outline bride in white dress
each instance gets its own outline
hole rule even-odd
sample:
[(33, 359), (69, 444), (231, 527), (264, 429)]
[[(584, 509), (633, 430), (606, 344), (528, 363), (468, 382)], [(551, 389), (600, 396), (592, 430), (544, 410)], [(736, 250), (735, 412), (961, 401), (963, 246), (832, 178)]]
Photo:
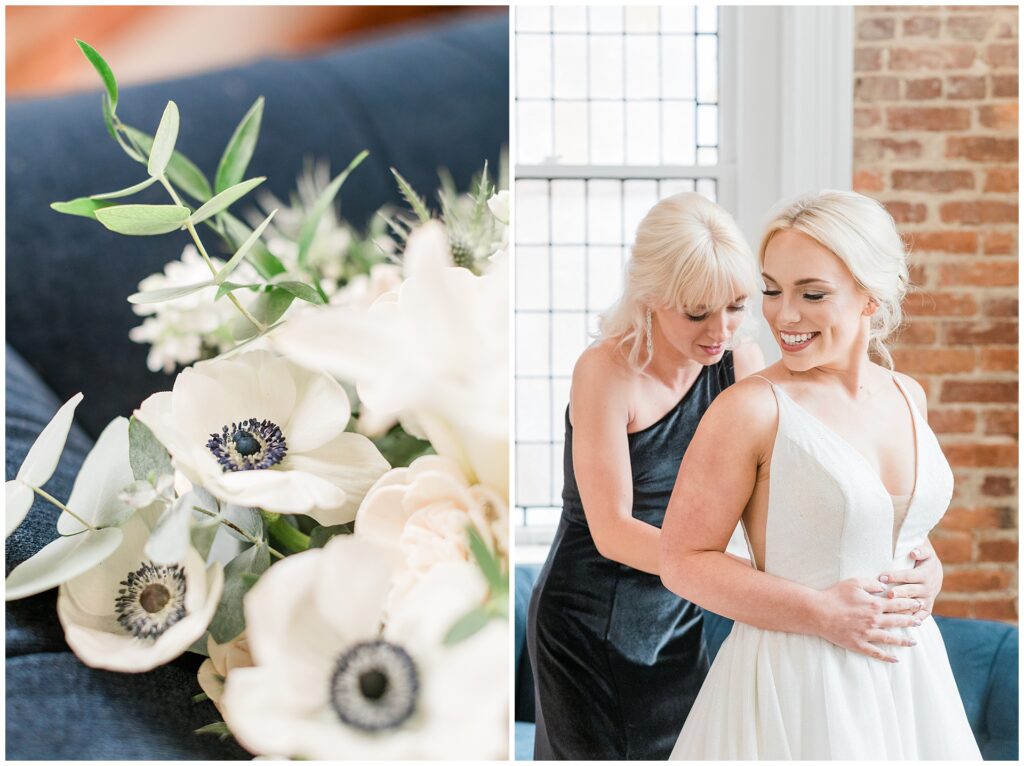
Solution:
[[(865, 598), (860, 618), (872, 643), (841, 647), (818, 636), (792, 633), (792, 618), (770, 596), (772, 582), (788, 581), (796, 608), (819, 609), (825, 591), (870, 586), (875, 573), (914, 565), (908, 554), (941, 519), (952, 495), (953, 475), (927, 422), (925, 391), (912, 379), (870, 361), (869, 349), (891, 367), (883, 341), (899, 325), (908, 276), (905, 251), (892, 220), (879, 203), (852, 192), (828, 192), (790, 204), (769, 226), (760, 247), (766, 320), (782, 351), (781, 361), (725, 390), (706, 412), (682, 463), (661, 535), (661, 577), (669, 590), (737, 622), (717, 655), (673, 750), (672, 759), (981, 759), (934, 619), (913, 620), (881, 612), (882, 596)], [(738, 520), (742, 520), (753, 568), (723, 553)], [(882, 644), (884, 630), (904, 634), (903, 647)]]

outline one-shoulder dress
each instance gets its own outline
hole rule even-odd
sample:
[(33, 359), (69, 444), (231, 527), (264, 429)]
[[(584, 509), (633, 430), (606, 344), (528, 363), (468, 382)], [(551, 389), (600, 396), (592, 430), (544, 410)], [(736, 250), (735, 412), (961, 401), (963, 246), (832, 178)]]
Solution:
[[(605, 558), (597, 551), (589, 530), (574, 475), (572, 459), (573, 430), (567, 412), (564, 463), (563, 511), (551, 549), (538, 579), (529, 607), (527, 641), (535, 679), (537, 726), (534, 758), (539, 759), (634, 759), (666, 760), (708, 670), (708, 656), (702, 633), (702, 609), (668, 591), (658, 577)], [(628, 436), (633, 486), (632, 516), (660, 528), (682, 459), (700, 420), (716, 396), (734, 382), (732, 353), (727, 351), (720, 361), (704, 368), (681, 401), (652, 426)]]

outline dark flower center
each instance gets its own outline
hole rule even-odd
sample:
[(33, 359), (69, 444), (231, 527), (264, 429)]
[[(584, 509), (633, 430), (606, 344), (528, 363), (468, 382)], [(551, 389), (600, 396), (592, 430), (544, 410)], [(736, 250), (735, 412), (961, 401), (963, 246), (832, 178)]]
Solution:
[(139, 597), (139, 602), (145, 611), (152, 614), (160, 611), (167, 603), (171, 597), (170, 591), (163, 585), (158, 583), (148, 585), (144, 588)]
[(121, 588), (115, 602), (116, 619), (126, 631), (138, 638), (155, 639), (180, 620), (186, 616), (185, 602), (187, 583), (183, 567), (179, 564), (165, 565), (156, 565), (151, 562), (144, 562), (138, 569), (130, 572), (120, 584)]
[(373, 669), (361, 674), (359, 678), (360, 689), (364, 697), (371, 700), (378, 700), (385, 694), (388, 686), (388, 678), (384, 673), (377, 669)]
[(287, 453), (286, 440), (280, 428), (273, 421), (251, 418), (241, 422), (223, 426), (220, 433), (211, 434), (206, 445), (222, 467), (224, 472), (266, 469), (280, 463)]
[(331, 705), (342, 722), (355, 728), (370, 732), (398, 728), (414, 714), (419, 688), (419, 680), (416, 665), (410, 656), (402, 647), (384, 640), (374, 640), (354, 644), (338, 658), (330, 683)]

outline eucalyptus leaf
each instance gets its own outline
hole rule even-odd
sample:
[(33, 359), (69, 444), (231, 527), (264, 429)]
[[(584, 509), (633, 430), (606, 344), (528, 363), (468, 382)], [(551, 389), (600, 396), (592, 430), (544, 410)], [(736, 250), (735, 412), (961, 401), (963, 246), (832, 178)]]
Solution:
[(443, 640), (444, 645), (450, 646), (470, 637), (485, 627), (490, 618), (489, 610), (484, 606), (477, 606), (458, 620), (447, 632)]
[(104, 208), (96, 211), (96, 219), (108, 229), (117, 233), (133, 236), (142, 236), (164, 234), (181, 228), (189, 218), (189, 208), (176, 205), (154, 205), (132, 204)]
[(152, 176), (159, 177), (163, 175), (173, 153), (179, 130), (179, 114), (175, 102), (169, 100), (158, 126), (152, 146), (149, 152), (148, 173)]
[(194, 486), (192, 492), (195, 501), (191, 524), (191, 544), (204, 559), (208, 557), (215, 537), (221, 525), (220, 506), (215, 497), (202, 487)]
[(102, 95), (102, 113), (105, 126), (112, 137), (119, 141), (121, 140), (117, 133), (117, 130), (114, 123), (114, 113), (108, 93), (104, 92)]
[(148, 480), (152, 477), (156, 478), (173, 472), (169, 453), (156, 438), (148, 427), (136, 418), (132, 417), (129, 422), (129, 460), (134, 477), (138, 480)]
[(265, 325), (272, 325), (282, 316), (291, 304), (295, 297), (291, 292), (275, 287), (269, 291), (261, 295), (255, 306), (254, 315)]
[(50, 207), (57, 212), (65, 214), (79, 216), (97, 220), (96, 211), (113, 206), (115, 203), (107, 202), (86, 197), (65, 201), (51, 203)]
[[(193, 198), (202, 201), (208, 200), (213, 193), (208, 180), (199, 168), (181, 152), (174, 150), (166, 167), (165, 174), (172, 183)], [(153, 137), (144, 132), (130, 126), (124, 125), (123, 130), (149, 155), (154, 141)], [(147, 162), (142, 158), (137, 158), (141, 162)]]
[(354, 521), (349, 523), (330, 526), (319, 526), (311, 531), (309, 537), (310, 539), (309, 548), (321, 548), (331, 539), (336, 536), (352, 534), (354, 531)]
[[(267, 532), (263, 519), (258, 509), (244, 506), (229, 504), (223, 507), (221, 511), (222, 517), (242, 530), (252, 538), (266, 541)], [(238, 536), (229, 526), (228, 530), (231, 534)]]
[(262, 285), (256, 284), (242, 284), (228, 281), (219, 285), (215, 297), (215, 301), (230, 293), (240, 289), (249, 289), (258, 288)]
[(261, 575), (270, 565), (270, 556), (267, 544), (254, 545), (238, 554), (224, 569), (224, 586), (218, 607), (209, 629), (211, 637), (218, 643), (226, 643), (240, 634), (245, 627), (243, 599), (251, 584), (242, 579), (244, 575)]
[(404, 199), (405, 199), (421, 222), (429, 222), (431, 215), (424, 200), (419, 196), (408, 182), (394, 167), (390, 169), (396, 180), (400, 191)]
[(176, 299), (216, 285), (215, 279), (211, 279), (189, 285), (165, 288), (150, 291), (134, 293), (127, 298), (128, 302), (134, 304), (147, 304), (163, 302)]
[(215, 192), (219, 193), (239, 183), (243, 178), (255, 148), (260, 128), (264, 104), (262, 95), (256, 101), (237, 126), (227, 146), (218, 166), (215, 177)]
[(91, 195), (88, 199), (97, 200), (110, 199), (126, 197), (139, 192), (149, 187), (159, 179), (152, 176), (139, 183), (121, 190), (99, 194)]
[(232, 735), (226, 723), (222, 722), (215, 722), (196, 729), (194, 733), (199, 734), (215, 734), (223, 738)]
[(286, 280), (275, 283), (275, 286), (287, 291), (296, 297), (307, 302), (319, 305), (326, 303), (319, 292), (313, 287), (302, 282), (291, 280)]
[(343, 171), (334, 178), (317, 199), (304, 221), (300, 231), (298, 242), (298, 262), (301, 267), (305, 267), (309, 251), (321, 218), (333, 202), (341, 187), (349, 176), (365, 159), (369, 155), (368, 151), (364, 150), (357, 155)]
[[(252, 250), (249, 260), (264, 279), (269, 279), (276, 275), (287, 271), (281, 261), (269, 251), (264, 244), (257, 239), (252, 246)], [(216, 219), (223, 224), (226, 236), (233, 249), (239, 249), (254, 232), (248, 226), (227, 212), (223, 212)], [(207, 221), (207, 225), (213, 225), (211, 221)]]
[[(277, 212), (276, 208), (267, 217), (248, 237), (237, 250), (231, 258), (217, 274), (217, 281), (222, 282), (239, 264), (254, 246)], [(218, 290), (218, 298), (221, 294)]]
[(191, 217), (192, 223), (197, 224), (227, 209), (229, 206), (266, 180), (266, 177), (257, 177), (236, 184), (225, 190), (220, 192), (200, 207)]
[(115, 114), (118, 101), (118, 87), (112, 70), (100, 54), (90, 45), (81, 40), (76, 38), (75, 41), (81, 50), (100, 76), (106, 89), (106, 94), (109, 100), (111, 114)]
[(492, 591), (508, 590), (507, 578), (502, 575), (501, 568), (499, 563), (484, 542), (475, 526), (471, 524), (467, 528), (470, 549)]
[(209, 634), (206, 630), (186, 651), (200, 655), (204, 657), (209, 657), (207, 642)]
[(200, 703), (209, 700), (209, 696), (205, 693), (202, 692), (192, 696), (193, 703)]
[(433, 454), (434, 450), (429, 442), (411, 435), (403, 429), (400, 425), (396, 425), (383, 436), (373, 440), (375, 445), (393, 468), (406, 467), (417, 458), (427, 454)]

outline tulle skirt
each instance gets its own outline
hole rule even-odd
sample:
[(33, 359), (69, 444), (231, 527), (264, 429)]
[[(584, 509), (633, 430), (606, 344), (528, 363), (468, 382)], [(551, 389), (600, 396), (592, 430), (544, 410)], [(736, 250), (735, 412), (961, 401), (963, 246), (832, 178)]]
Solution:
[(901, 629), (918, 643), (913, 647), (887, 647), (900, 662), (886, 663), (838, 647), (818, 637), (763, 630), (737, 622), (719, 651), (670, 756), (675, 760), (779, 760), (802, 759), (843, 760), (927, 760), (936, 759), (981, 760), (981, 756), (963, 708), (938, 627), (930, 616), (917, 628)]

